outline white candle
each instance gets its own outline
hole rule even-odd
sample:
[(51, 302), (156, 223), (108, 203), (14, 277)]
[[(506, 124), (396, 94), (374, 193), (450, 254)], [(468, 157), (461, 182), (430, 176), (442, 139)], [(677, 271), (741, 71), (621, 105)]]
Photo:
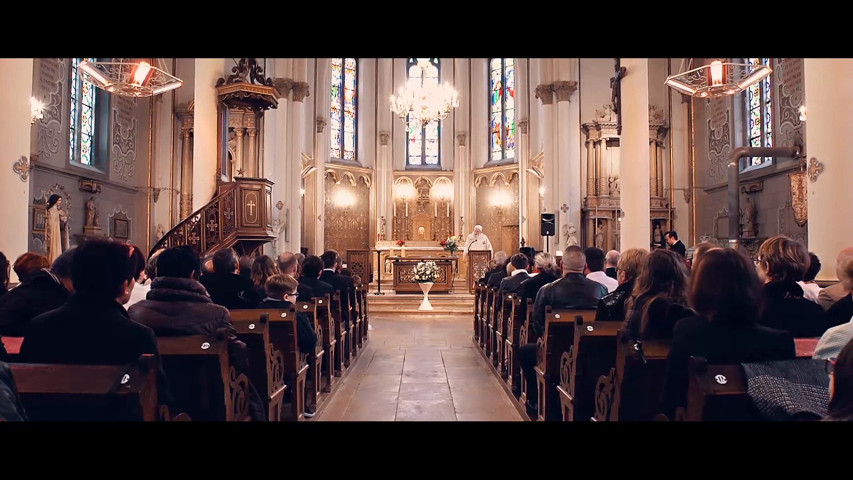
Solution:
[(450, 215), (449, 211), (450, 209), (450, 205), (449, 201), (447, 202), (446, 203), (446, 215), (449, 219)]
[(437, 217), (437, 202), (435, 202), (434, 205), (434, 216)]
[(405, 215), (407, 218), (408, 214), (408, 205), (406, 201), (405, 206)]

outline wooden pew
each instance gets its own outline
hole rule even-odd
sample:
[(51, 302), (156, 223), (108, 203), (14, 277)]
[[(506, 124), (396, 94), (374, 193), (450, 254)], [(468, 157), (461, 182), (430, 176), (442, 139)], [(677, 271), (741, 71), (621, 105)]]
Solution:
[(304, 421), (304, 415), (306, 380), (309, 367), (307, 361), (309, 352), (301, 352), (298, 347), (297, 334), (297, 322), (295, 306), (287, 310), (271, 309), (254, 309), (260, 314), (268, 313), (270, 324), (270, 341), (273, 346), (282, 352), (285, 366), (284, 374), (285, 382), (292, 387), (290, 409), (286, 409), (285, 419), (292, 421)]
[(503, 379), (507, 380), (506, 357), (506, 341), (508, 337), (507, 328), (511, 323), (509, 319), (512, 313), (513, 299), (513, 294), (503, 293), (496, 319), (496, 329), (497, 333), (496, 338), (496, 358), (494, 362), (499, 374)]
[(739, 364), (719, 365), (708, 364), (705, 358), (691, 356), (688, 360), (688, 386), (686, 408), (680, 409), (675, 419), (683, 421), (758, 421), (762, 419), (747, 392), (747, 382), (743, 369)]
[(479, 315), (480, 301), (482, 290), (480, 285), (474, 285), (474, 294), (473, 317), (473, 340), (475, 343), (479, 342)]
[(560, 362), (560, 383), (557, 388), (561, 404), (563, 421), (577, 421), (586, 422), (591, 420), (594, 414), (595, 386), (600, 376), (607, 374), (614, 365), (616, 353), (616, 335), (624, 322), (588, 322), (581, 319), (575, 323), (574, 343), (568, 351), (563, 353)]
[(537, 378), (538, 396), (538, 421), (557, 420), (561, 418), (558, 395), (556, 389), (556, 384), (559, 379), (559, 364), (562, 353), (568, 351), (574, 341), (574, 331), (576, 320), (581, 319), (590, 322), (594, 321), (596, 310), (552, 310), (550, 306), (546, 306), (545, 323), (542, 337), (537, 340), (537, 363), (535, 370)]
[(521, 303), (520, 297), (516, 294), (511, 294), (511, 300), (512, 306), (507, 319), (505, 344), (504, 349), (504, 361), (506, 372), (506, 381), (513, 394), (517, 396), (521, 371), (520, 366), (517, 360), (517, 351), (519, 344), (519, 333), (523, 323)]
[(284, 381), (285, 362), (281, 351), (274, 347), (270, 341), (269, 332), (269, 314), (260, 314), (253, 310), (231, 310), (231, 320), (237, 331), (238, 338), (247, 345), (249, 358), (249, 369), (246, 373), (249, 379), (261, 396), (267, 411), (268, 421), (281, 421), (283, 414), (284, 397), (287, 387)]
[(795, 345), (796, 357), (799, 358), (811, 358), (815, 351), (819, 338), (794, 338)]
[(488, 358), (495, 364), (494, 360), (496, 353), (496, 336), (497, 338), (496, 322), (498, 294), (497, 289), (491, 287), (487, 287), (489, 292), (489, 299), (487, 315), (488, 335), (486, 348)]
[(348, 335), (348, 331), (345, 327), (343, 321), (340, 297), (340, 292), (336, 291), (334, 295), (330, 300), (330, 308), (334, 324), (334, 333), (336, 342), (334, 353), (334, 377), (340, 377), (344, 368), (349, 366), (349, 358), (346, 340)]
[(595, 421), (647, 421), (655, 419), (663, 411), (662, 398), (666, 361), (670, 346), (670, 340), (653, 340), (633, 341), (620, 330), (617, 334), (616, 358), (615, 367), (611, 369), (608, 375), (600, 377), (596, 385), (595, 412), (594, 417)]
[(309, 302), (296, 302), (295, 307), (296, 311), (307, 314), (311, 322), (317, 339), (317, 343), (313, 352), (309, 352), (308, 359), (309, 370), (308, 368), (306, 387), (308, 395), (307, 403), (316, 409), (321, 394), (322, 374), (322, 368), (325, 350), (323, 348), (322, 338), (323, 334), (316, 310), (316, 302), (313, 300)]
[(159, 360), (155, 355), (142, 355), (136, 363), (124, 365), (88, 365), (9, 363), (14, 381), (29, 421), (158, 421), (158, 409), (156, 377)]
[(353, 306), (352, 305), (354, 314), (350, 316), (349, 333), (349, 354), (352, 359), (356, 358), (358, 354), (358, 350), (361, 343), (361, 306), (360, 285), (355, 285), (355, 290), (354, 294), (355, 298), (355, 302)]
[(318, 323), (321, 330), (321, 336), (318, 336), (318, 340), (322, 345), (324, 352), (323, 360), (320, 371), (322, 379), (321, 386), (321, 391), (326, 393), (331, 392), (333, 383), (335, 367), (335, 356), (334, 354), (337, 342), (335, 335), (335, 325), (332, 317), (330, 303), (330, 298), (327, 294), (326, 296), (313, 298), (315, 305), (315, 311)]
[(369, 339), (369, 325), (370, 315), (369, 310), (370, 310), (368, 301), (369, 295), (369, 286), (365, 283), (363, 290), (364, 311), (365, 315), (363, 319), (362, 328), (363, 326), (363, 336), (365, 344)]
[[(524, 344), (531, 343), (529, 339), (533, 333), (530, 329), (532, 328), (532, 324), (533, 306), (534, 300), (529, 297), (526, 301), (526, 310), (524, 322), (519, 330), (519, 346)], [(519, 401), (523, 406), (526, 405), (527, 399), (527, 383), (520, 371), (520, 364), (519, 367), (519, 380), (520, 384), (519, 393)]]
[(249, 421), (248, 396), (248, 378), (244, 373), (237, 374), (236, 369), (230, 364), (227, 339), (204, 336), (179, 336), (169, 337), (157, 336), (158, 348), (169, 383), (171, 393), (194, 421)]

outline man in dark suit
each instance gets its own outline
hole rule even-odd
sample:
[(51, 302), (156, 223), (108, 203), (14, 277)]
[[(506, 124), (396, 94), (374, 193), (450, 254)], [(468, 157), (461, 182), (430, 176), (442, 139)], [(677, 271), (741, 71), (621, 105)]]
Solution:
[(678, 239), (678, 235), (676, 231), (672, 230), (665, 233), (665, 240), (670, 250), (674, 251), (682, 256), (682, 258), (686, 258), (686, 248), (684, 244)]
[(235, 251), (229, 247), (217, 251), (212, 258), (214, 273), (202, 275), (199, 281), (206, 289), (215, 304), (223, 306), (228, 309), (250, 309), (255, 308), (261, 299), (255, 290), (251, 280), (239, 274), (238, 258)]
[(582, 249), (576, 246), (570, 246), (565, 252), (562, 259), (563, 278), (543, 286), (537, 294), (534, 304), (533, 324), (528, 334), (528, 343), (519, 347), (518, 352), (518, 359), (527, 383), (528, 401), (527, 407), (530, 414), (536, 407), (537, 392), (536, 375), (534, 370), (537, 354), (537, 345), (536, 340), (543, 334), (545, 321), (545, 306), (551, 306), (555, 309), (583, 309), (596, 310), (599, 299), (608, 293), (606, 287), (599, 283), (588, 279), (583, 275), (586, 259)]
[[(341, 258), (335, 250), (327, 250), (320, 257), (323, 262), (324, 268), (319, 278), (322, 281), (332, 286), (336, 291), (340, 292), (340, 307), (342, 320), (347, 330), (356, 313), (353, 309), (356, 304), (354, 283), (352, 277), (342, 275), (337, 272), (342, 263)], [(349, 366), (348, 356), (344, 366)]]
[(605, 260), (605, 274), (609, 277), (618, 280), (617, 275), (617, 267), (620, 257), (620, 252), (616, 250), (611, 250), (606, 253)]
[[(324, 268), (323, 261), (317, 256), (311, 255), (306, 257), (302, 267), (302, 275), (299, 279), (300, 286), (304, 286), (309, 293), (309, 298), (322, 297), (326, 295), (330, 298), (334, 296), (335, 290), (333, 286), (319, 279)], [(296, 301), (306, 301), (299, 298)]]
[(482, 278), (477, 281), (482, 285), (487, 285), (491, 276), (496, 273), (503, 271), (505, 274), (505, 267), (507, 259), (507, 254), (503, 251), (498, 251), (494, 256), (490, 262), (490, 264), (494, 261), (494, 266), (486, 272)]
[(503, 307), (503, 303), (507, 295), (520, 292), (520, 287), (522, 282), (530, 277), (526, 269), (528, 264), (526, 255), (519, 253), (512, 256), (509, 262), (511, 273), (500, 281), (498, 288), (498, 294), (496, 300), (495, 307), (499, 312)]

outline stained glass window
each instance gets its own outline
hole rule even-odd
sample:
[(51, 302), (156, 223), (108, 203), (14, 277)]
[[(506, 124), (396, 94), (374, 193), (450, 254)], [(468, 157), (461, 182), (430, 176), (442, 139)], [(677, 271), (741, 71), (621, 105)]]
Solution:
[(93, 154), (95, 131), (95, 111), (96, 87), (84, 79), (82, 74), (78, 71), (77, 67), (82, 60), (95, 61), (92, 59), (72, 58), (71, 63), (69, 122), (69, 159), (74, 162), (86, 165), (93, 166)]
[(490, 143), (490, 161), (496, 161), (514, 158), (515, 137), (514, 94), (515, 83), (514, 70), (514, 58), (494, 58), (489, 61), (489, 77), (490, 99), (489, 119)]
[(341, 159), (355, 161), (356, 157), (357, 80), (357, 62), (355, 58), (333, 58), (331, 68), (331, 100), (330, 115), (331, 119), (330, 136), (330, 158)]
[[(407, 129), (407, 164), (414, 166), (440, 166), (440, 128), (439, 121), (433, 121), (424, 126), (417, 122), (410, 123)], [(428, 58), (430, 65), (425, 71), (418, 67), (418, 58), (409, 58), (407, 64), (407, 76), (409, 80), (420, 81), (421, 85), (439, 85), (439, 58)]]
[[(759, 82), (751, 86), (744, 92), (745, 98), (745, 121), (747, 134), (746, 145), (750, 147), (772, 147), (772, 115), (771, 92), (771, 77), (767, 76)], [(770, 66), (770, 58), (746, 58), (744, 63), (755, 65), (765, 65)], [(771, 157), (752, 157), (744, 167), (759, 165), (771, 161)]]

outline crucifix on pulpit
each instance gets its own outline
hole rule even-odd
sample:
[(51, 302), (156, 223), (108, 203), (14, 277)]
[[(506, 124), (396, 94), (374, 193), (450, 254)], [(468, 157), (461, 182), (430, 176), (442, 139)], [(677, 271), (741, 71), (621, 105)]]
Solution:
[(621, 119), (621, 88), (620, 90), (621, 79), (626, 75), (626, 67), (621, 66), (620, 58), (615, 58), (615, 76), (610, 79), (610, 84), (612, 91), (611, 101), (613, 105), (613, 113), (617, 115), (617, 135), (621, 135), (622, 122)]

